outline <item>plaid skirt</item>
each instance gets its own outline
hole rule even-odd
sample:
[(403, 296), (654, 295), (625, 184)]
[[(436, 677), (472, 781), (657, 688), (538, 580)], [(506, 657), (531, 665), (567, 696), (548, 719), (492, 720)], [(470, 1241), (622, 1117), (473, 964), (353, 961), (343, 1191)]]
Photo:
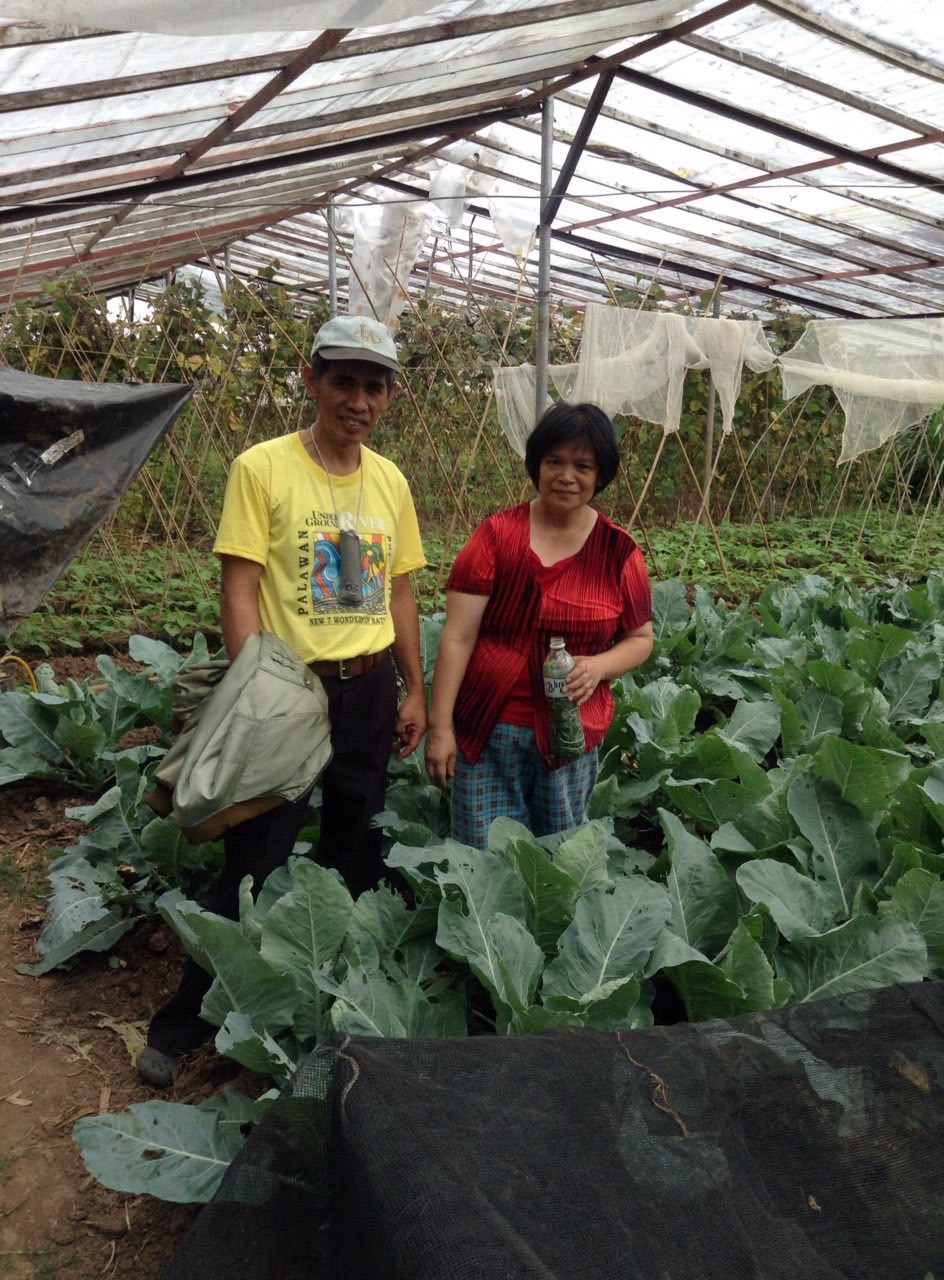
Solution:
[(553, 770), (548, 770), (538, 749), (533, 728), (498, 722), (493, 729), (476, 763), (470, 765), (459, 748), (451, 790), (451, 821), (453, 838), (474, 848), (487, 848), (489, 827), (496, 817), (505, 816), (521, 822), (535, 835), (548, 835), (575, 827), (583, 822), (598, 772), (598, 749), (594, 749), (579, 758)]

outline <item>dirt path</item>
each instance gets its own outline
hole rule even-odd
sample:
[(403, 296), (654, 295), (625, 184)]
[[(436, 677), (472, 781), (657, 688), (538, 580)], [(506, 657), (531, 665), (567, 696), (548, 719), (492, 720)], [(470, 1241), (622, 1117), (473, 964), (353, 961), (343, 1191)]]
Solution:
[[(199, 1209), (106, 1190), (90, 1177), (71, 1136), (73, 1122), (81, 1116), (115, 1111), (157, 1095), (188, 1103), (218, 1092), (226, 1081), (238, 1082), (239, 1070), (207, 1049), (197, 1056), (172, 1089), (160, 1095), (139, 1081), (132, 1064), (151, 1013), (174, 988), (181, 960), (175, 937), (163, 924), (142, 923), (104, 956), (84, 955), (73, 969), (35, 978), (16, 973), (17, 963), (35, 960), (34, 941), (42, 924), (49, 848), (74, 843), (83, 825), (66, 817), (65, 809), (90, 799), (30, 782), (0, 787), (0, 1276), (14, 1280), (158, 1280)], [(58, 679), (83, 672), (54, 665)]]

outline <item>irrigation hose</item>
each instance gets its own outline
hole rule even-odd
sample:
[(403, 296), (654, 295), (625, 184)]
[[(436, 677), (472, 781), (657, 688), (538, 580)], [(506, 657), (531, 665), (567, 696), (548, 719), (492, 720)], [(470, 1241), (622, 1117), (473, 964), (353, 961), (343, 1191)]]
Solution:
[(25, 672), (32, 690), (34, 692), (39, 688), (34, 674), (30, 666), (24, 659), (17, 655), (12, 653), (7, 653), (0, 658), (0, 664), (7, 663), (11, 663), (19, 665)]

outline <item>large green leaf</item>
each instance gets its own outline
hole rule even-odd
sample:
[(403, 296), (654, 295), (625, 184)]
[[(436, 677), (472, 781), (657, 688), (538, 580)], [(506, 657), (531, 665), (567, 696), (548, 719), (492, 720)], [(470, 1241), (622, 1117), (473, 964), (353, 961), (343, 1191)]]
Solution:
[(186, 661), (205, 661), (208, 657), (205, 637), (199, 634), (194, 637), (192, 653), (187, 658), (165, 642), (141, 635), (133, 635), (129, 637), (128, 647), (130, 656), (135, 660), (151, 668), (161, 684), (167, 684), (182, 666), (186, 665)]
[(776, 702), (769, 699), (754, 701), (742, 701), (738, 703), (728, 722), (717, 730), (718, 735), (734, 746), (741, 748), (756, 762), (762, 761), (771, 749), (779, 736), (781, 718), (780, 709)]
[(617, 747), (609, 752), (601, 764), (599, 779), (592, 792), (587, 811), (587, 819), (594, 820), (605, 818), (633, 818), (659, 789), (663, 781), (670, 773), (669, 769), (662, 769), (644, 777), (627, 776), (622, 750)]
[(574, 1000), (601, 998), (609, 993), (608, 984), (643, 975), (657, 938), (670, 917), (671, 905), (664, 888), (637, 873), (617, 881), (611, 892), (601, 887), (582, 897), (577, 904), (573, 921), (561, 937), (558, 957), (546, 967), (542, 984), (542, 994), (546, 1004), (559, 996)]
[(760, 920), (750, 917), (741, 918), (725, 947), (716, 959), (716, 964), (730, 981), (738, 985), (743, 994), (741, 998), (731, 1010), (732, 1014), (762, 1010), (775, 1007), (786, 1000), (791, 993), (787, 985), (777, 978), (758, 937), (763, 927)]
[(16, 966), (17, 972), (33, 976), (41, 976), (64, 964), (83, 951), (99, 952), (108, 950), (126, 933), (131, 929), (139, 917), (133, 914), (128, 914), (117, 907), (108, 907), (101, 898), (97, 900), (94, 888), (85, 889), (80, 885), (72, 885), (88, 916), (96, 904), (102, 912), (70, 932), (64, 932), (61, 917), (50, 917), (55, 926), (55, 937), (48, 935), (45, 927), (37, 943), (37, 950), (42, 957), (37, 963), (21, 963)]
[(52, 763), (60, 763), (63, 759), (63, 750), (56, 741), (55, 734), (60, 717), (60, 709), (67, 705), (67, 699), (58, 695), (12, 691), (0, 694), (0, 734), (9, 746)]
[(761, 635), (754, 639), (754, 649), (756, 656), (768, 672), (789, 664), (800, 669), (806, 665), (808, 653), (808, 644), (803, 637), (796, 635), (785, 636)]
[(468, 847), (448, 838), (440, 843), (422, 847), (412, 846), (396, 841), (385, 858), (386, 865), (400, 871), (411, 888), (427, 895), (432, 891), (435, 897), (439, 892), (439, 868), (449, 863), (451, 859), (466, 857), (472, 852)]
[[(645, 984), (645, 996), (643, 984), (636, 976), (622, 979), (614, 979), (579, 997), (571, 997), (561, 993), (547, 993), (543, 1007), (556, 1013), (566, 1013), (578, 1020), (581, 1025), (606, 1030), (651, 1026), (653, 1021), (650, 984)], [(513, 1018), (512, 1029), (523, 1030), (530, 1028), (533, 1022), (531, 1010), (527, 1010)]]
[(491, 951), (497, 958), (500, 983), (493, 991), (500, 1017), (498, 1028), (499, 1032), (506, 1030), (508, 1019), (523, 1012), (532, 1005), (535, 992), (545, 964), (544, 953), (534, 938), (520, 921), (501, 912), (496, 912), (487, 923)]
[[(176, 934), (188, 955), (208, 973), (213, 973), (213, 966), (192, 926), (192, 917), (198, 915), (209, 915), (196, 902), (186, 897), (180, 890), (173, 889), (165, 892), (158, 897), (155, 904), (160, 915)], [(218, 927), (237, 931), (239, 927), (238, 923), (219, 916), (212, 916)]]
[(670, 756), (678, 752), (682, 743), (693, 731), (701, 700), (696, 692), (667, 677), (661, 677), (637, 692), (633, 700), (633, 709), (627, 718), (627, 723), (632, 730), (639, 746), (658, 756)]
[(892, 667), (883, 680), (881, 690), (889, 705), (888, 719), (893, 724), (904, 721), (919, 722), (926, 716), (933, 694), (942, 674), (942, 658), (940, 653), (927, 653), (910, 657), (904, 657)]
[(36, 776), (33, 769), (37, 758), (31, 754), (12, 747), (0, 747), (0, 787), (31, 777)]
[(768, 775), (751, 758), (747, 752), (712, 730), (698, 739), (691, 751), (674, 763), (672, 776), (663, 783), (664, 792), (681, 811), (703, 829), (714, 831), (740, 816), (746, 809), (762, 800), (770, 790)]
[(219, 1053), (239, 1063), (258, 1075), (284, 1083), (294, 1074), (297, 1064), (267, 1032), (256, 1030), (247, 1014), (230, 1012), (216, 1036), (215, 1044)]
[(384, 957), (383, 967), (390, 976), (402, 976), (423, 989), (431, 998), (454, 983), (454, 969), (436, 943), (434, 936), (428, 935), (421, 938), (411, 939), (402, 945), (396, 957), (388, 955)]
[(148, 1194), (176, 1203), (206, 1203), (212, 1198), (225, 1171), (245, 1141), (244, 1127), (261, 1114), (269, 1102), (255, 1102), (227, 1090), (223, 1096), (195, 1105), (154, 1100), (132, 1105), (123, 1113), (82, 1118), (73, 1126), (73, 1137), (92, 1176), (109, 1189), (137, 1195)]
[(652, 586), (653, 628), (657, 640), (662, 640), (674, 634), (685, 633), (691, 622), (691, 612), (686, 596), (684, 584), (678, 578), (669, 578), (655, 581)]
[(797, 707), (798, 698), (788, 689), (775, 686), (771, 691), (781, 710), (781, 756), (790, 760), (799, 755), (805, 750), (807, 738)]
[(96, 695), (96, 708), (103, 724), (108, 726), (110, 741), (116, 741), (128, 730), (145, 721), (169, 729), (173, 702), (172, 690), (154, 681), (147, 672), (133, 672), (120, 667), (108, 655), (100, 655), (95, 662), (107, 681), (106, 688)]
[(887, 808), (891, 794), (908, 778), (912, 768), (907, 755), (864, 746), (833, 736), (822, 740), (813, 757), (811, 770), (816, 776), (834, 782), (843, 798), (868, 818)]
[(465, 1007), (453, 994), (431, 1000), (417, 984), (402, 980), (393, 981), (382, 970), (353, 965), (339, 981), (320, 974), (318, 980), (326, 992), (335, 997), (331, 1010), (332, 1024), (337, 1032), (345, 1034), (388, 1037), (459, 1036), (466, 1034)]
[(928, 814), (932, 817), (939, 828), (944, 832), (944, 759), (937, 762), (929, 771), (920, 787), (921, 796)]
[(571, 880), (576, 895), (580, 896), (598, 886), (609, 884), (609, 856), (610, 834), (605, 824), (599, 821), (586, 824), (561, 842), (553, 855), (554, 866)]
[(666, 967), (664, 972), (678, 992), (685, 1006), (688, 1019), (693, 1022), (712, 1018), (725, 1017), (743, 1009), (745, 998), (744, 992), (739, 984), (727, 976), (720, 966), (703, 959), (693, 959), (674, 967)]
[(94, 867), (81, 857), (67, 861), (63, 859), (49, 871), (52, 891), (43, 928), (35, 947), (41, 958), (38, 963), (19, 965), (18, 971), (36, 976), (46, 973), (62, 964), (83, 950), (98, 951), (106, 950), (132, 926), (136, 917), (110, 904), (109, 897), (117, 887), (111, 870)]
[(944, 974), (944, 883), (939, 876), (922, 869), (916, 868), (906, 872), (889, 892), (888, 900), (880, 905), (880, 914), (890, 916), (909, 921), (918, 928), (925, 942), (932, 968), (931, 976), (939, 978)]
[(216, 977), (203, 1002), (200, 1016), (220, 1027), (230, 1011), (246, 1013), (257, 1028), (275, 1031), (288, 1025), (302, 998), (298, 985), (292, 976), (280, 973), (260, 955), (242, 932), (208, 913), (180, 910), (210, 963)]
[(309, 860), (299, 860), (293, 871), (294, 883), (290, 891), (278, 899), (266, 913), (262, 925), (261, 956), (274, 971), (291, 975), (307, 999), (315, 998), (319, 993), (312, 979), (312, 973), (334, 962), (351, 921), (353, 906), (351, 894), (342, 881), (325, 868)]
[[(189, 883), (190, 873), (199, 869), (210, 870), (221, 867), (223, 855), (221, 843), (192, 844), (184, 835), (179, 825), (172, 817), (160, 818), (155, 816), (144, 820), (137, 831), (138, 848), (148, 869), (152, 869), (164, 884), (178, 885)], [(137, 811), (135, 827), (151, 811), (145, 808)], [(134, 865), (142, 870), (142, 862), (135, 856)]]
[(68, 816), (88, 824), (79, 844), (90, 860), (100, 857), (113, 866), (119, 861), (125, 861), (137, 866), (139, 851), (139, 837), (143, 826), (154, 818), (153, 811), (142, 804), (143, 796), (149, 788), (148, 780), (134, 761), (125, 759), (115, 762), (115, 785), (111, 786), (92, 804), (72, 807), (66, 810)]
[(750, 902), (766, 906), (784, 937), (791, 941), (804, 937), (819, 935), (833, 927), (844, 912), (842, 902), (834, 883), (814, 880), (788, 865), (772, 860), (755, 860), (741, 865), (736, 874), (737, 883)]
[[(509, 974), (530, 972), (540, 955), (540, 964), (545, 963), (541, 948), (524, 926), (524, 886), (518, 876), (497, 855), (481, 852), (468, 861), (454, 861), (445, 872), (439, 872), (445, 896), (440, 903), (436, 942), (455, 959), (464, 961), (500, 1004), (507, 1004)], [(491, 927), (495, 915), (509, 916), (518, 924), (516, 929)]]
[(809, 1001), (897, 983), (918, 981), (928, 975), (928, 957), (926, 945), (917, 926), (907, 920), (864, 914), (817, 938), (799, 939), (776, 958), (777, 975), (788, 980), (798, 1001)]
[(843, 722), (843, 703), (839, 698), (819, 688), (813, 687), (795, 704), (805, 747), (809, 748), (825, 735), (837, 735), (842, 732)]
[(455, 844), (455, 853), (446, 870), (437, 870), (437, 878), (445, 895), (440, 905), (437, 938), (438, 944), (453, 957), (466, 963), (486, 986), (494, 992), (501, 989), (503, 980), (493, 938), (488, 929), (488, 921), (497, 911), (523, 921), (525, 917), (525, 891), (519, 876), (498, 855), (484, 851), (474, 851)]
[[(293, 979), (302, 998), (294, 1015), (295, 1029), (302, 1038), (319, 1043), (330, 1034), (329, 1003), (316, 979), (318, 972), (333, 966), (352, 921), (354, 904), (348, 889), (334, 873), (306, 859), (299, 859), (293, 866), (293, 886), (269, 907), (261, 922), (260, 954), (272, 969)], [(382, 940), (379, 935), (371, 944), (375, 948)], [(365, 905), (364, 916), (369, 914)]]
[(350, 949), (355, 957), (363, 954), (368, 938), (379, 956), (389, 956), (399, 952), (411, 939), (425, 939), (435, 933), (437, 922), (436, 908), (420, 905), (409, 906), (401, 895), (382, 883), (377, 889), (363, 893), (354, 901), (346, 936), (346, 949)]
[(857, 808), (845, 801), (835, 783), (801, 772), (792, 779), (788, 794), (788, 807), (800, 830), (812, 846), (812, 867), (815, 878), (831, 884), (838, 892), (843, 914), (849, 916), (857, 884), (864, 874), (877, 870), (879, 855), (878, 846), (870, 825)]
[(546, 851), (533, 840), (516, 839), (510, 842), (505, 851), (505, 857), (517, 871), (525, 890), (526, 900), (526, 923), (544, 954), (553, 954), (562, 931), (572, 919), (579, 889), (572, 876), (552, 862)]
[(889, 722), (889, 708), (886, 698), (878, 688), (870, 688), (863, 695), (863, 705), (860, 712), (861, 729), (857, 735), (864, 745), (896, 752), (901, 749), (902, 737), (891, 728)]
[(722, 824), (711, 836), (712, 848), (724, 851), (769, 853), (783, 848), (796, 834), (796, 827), (787, 807), (787, 792), (792, 773), (791, 767), (777, 767), (767, 771), (765, 777), (769, 789), (768, 794), (747, 807), (730, 822)]
[(846, 649), (848, 663), (869, 683), (876, 683), (883, 668), (899, 656), (914, 637), (913, 630), (887, 623), (881, 623), (866, 630), (860, 630), (850, 636)]
[(659, 810), (668, 845), (670, 861), (667, 885), (671, 907), (671, 929), (690, 946), (712, 956), (729, 937), (737, 921), (737, 888), (707, 844), (690, 833), (676, 816), (665, 810)]

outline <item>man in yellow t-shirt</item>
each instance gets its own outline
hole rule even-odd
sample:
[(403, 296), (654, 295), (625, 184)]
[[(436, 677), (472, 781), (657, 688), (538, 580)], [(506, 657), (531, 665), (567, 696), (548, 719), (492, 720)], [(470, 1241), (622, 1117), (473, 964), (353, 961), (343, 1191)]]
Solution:
[[(425, 689), (419, 647), (419, 618), (409, 575), (425, 563), (414, 506), (406, 480), (396, 466), (366, 446), (374, 425), (396, 395), (397, 353), (390, 331), (377, 321), (361, 316), (338, 316), (321, 327), (301, 376), (318, 409), (315, 419), (300, 431), (252, 446), (235, 460), (229, 476), (214, 551), (221, 561), (221, 624), (226, 651), (233, 660), (247, 636), (266, 630), (283, 639), (322, 680), (328, 697), (333, 757), (320, 780), (323, 798), (316, 860), (339, 870), (353, 894), (376, 885), (383, 874), (381, 834), (370, 823), (384, 805), (388, 762), (394, 745), (401, 760), (417, 747), (426, 725)], [(225, 868), (207, 907), (236, 919), (239, 882), (249, 873), (256, 893), (268, 874), (288, 858), (307, 811), (308, 795), (231, 828), (225, 835)], [(177, 995), (154, 1016), (137, 1068), (153, 1085), (171, 1084), (175, 1060), (214, 1031), (198, 1014), (210, 979), (190, 961)], [(398, 706), (397, 672), (407, 692)]]

